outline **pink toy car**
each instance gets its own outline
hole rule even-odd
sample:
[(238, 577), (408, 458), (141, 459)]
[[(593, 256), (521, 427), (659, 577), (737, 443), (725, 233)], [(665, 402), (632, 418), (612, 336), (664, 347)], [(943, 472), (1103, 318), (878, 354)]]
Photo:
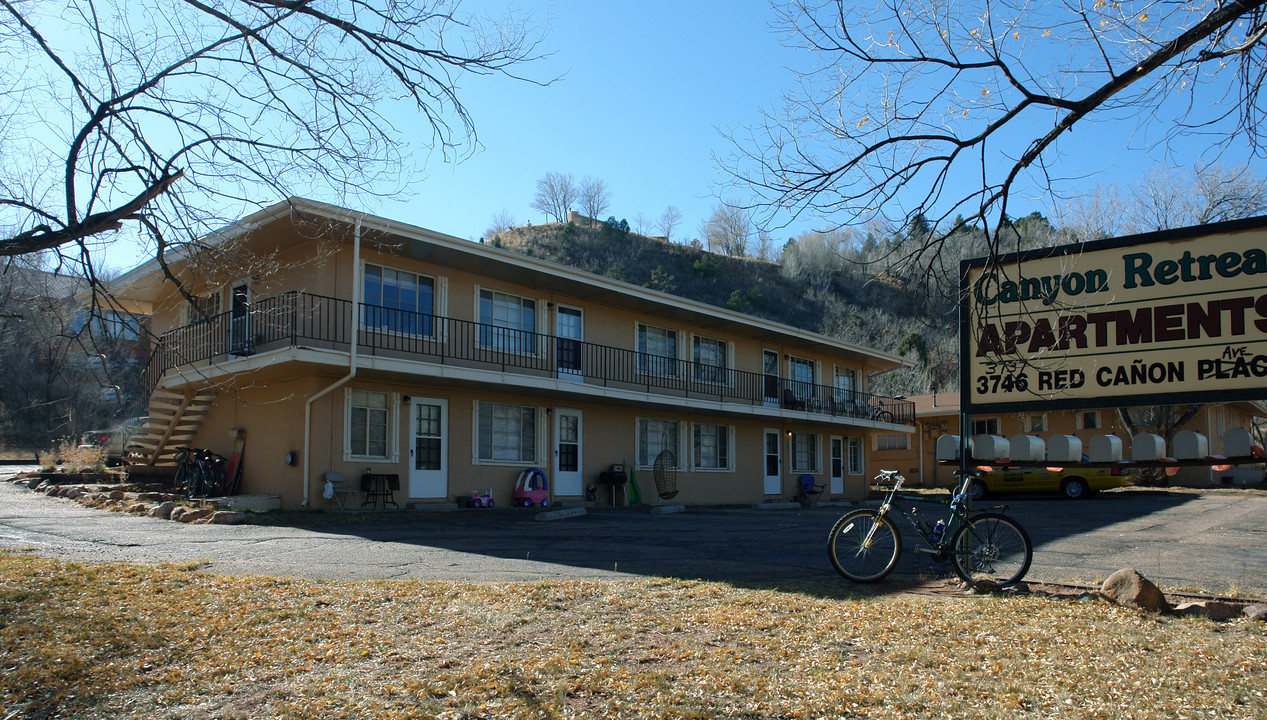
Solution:
[(543, 471), (538, 468), (529, 468), (521, 472), (518, 478), (513, 495), (513, 501), (516, 506), (531, 507), (535, 504), (541, 507), (547, 507), (549, 503), (548, 483)]
[(472, 491), (466, 501), (466, 506), (470, 508), (494, 508), (494, 500), (491, 493), (482, 493), (478, 491)]

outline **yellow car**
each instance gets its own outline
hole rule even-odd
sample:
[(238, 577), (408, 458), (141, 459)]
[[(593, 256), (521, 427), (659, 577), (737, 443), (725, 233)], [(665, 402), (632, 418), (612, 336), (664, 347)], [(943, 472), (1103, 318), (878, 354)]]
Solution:
[(973, 501), (979, 500), (992, 493), (1049, 492), (1059, 492), (1069, 499), (1087, 498), (1102, 490), (1133, 484), (1133, 474), (1131, 470), (1118, 467), (1094, 467), (1072, 468), (1056, 471), (1046, 468), (1003, 468), (984, 473), (979, 479), (974, 479), (970, 488)]

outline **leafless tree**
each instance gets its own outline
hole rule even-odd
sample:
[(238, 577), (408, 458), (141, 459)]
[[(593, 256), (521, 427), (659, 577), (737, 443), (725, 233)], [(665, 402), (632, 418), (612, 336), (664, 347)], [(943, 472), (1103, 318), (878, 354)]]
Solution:
[(682, 219), (682, 213), (676, 206), (670, 205), (664, 211), (661, 215), (657, 223), (657, 227), (669, 242), (673, 240), (673, 231), (680, 223)]
[(897, 227), (921, 213), (939, 230), (925, 243), (900, 248), (906, 262), (924, 266), (946, 237), (967, 224), (986, 230), (997, 245), (996, 229), (1005, 224), (1013, 191), (1046, 192), (1059, 184), (1057, 152), (1073, 152), (1079, 139), (1094, 136), (1097, 123), (1133, 123), (1141, 140), (1166, 148), (1183, 135), (1209, 137), (1215, 155), (1232, 139), (1262, 157), (1260, 88), (1267, 69), (1267, 18), (1262, 0), (1205, 0), (1141, 3), (1063, 1), (1044, 5), (1017, 0), (990, 0), (969, 4), (928, 3), (923, 0), (885, 0), (879, 4), (826, 0), (792, 0), (778, 10), (776, 29), (788, 36), (787, 45), (811, 51), (816, 61), (781, 107), (768, 112), (762, 124), (731, 136), (736, 150), (725, 164), (735, 181), (755, 191), (763, 225), (775, 217), (818, 217), (834, 227), (880, 217)]
[(507, 209), (503, 209), (494, 215), (488, 228), (483, 235), (489, 238), (511, 230), (519, 224), (515, 217)]
[(610, 192), (604, 180), (591, 177), (586, 177), (581, 183), (579, 190), (579, 202), (581, 213), (590, 218), (597, 220), (606, 212), (610, 204)]
[(711, 215), (700, 227), (700, 233), (704, 238), (708, 250), (734, 256), (744, 256), (753, 230), (751, 218), (748, 209), (723, 203), (715, 206)]
[(1267, 179), (1246, 167), (1233, 167), (1220, 163), (1194, 166), (1190, 171), (1155, 166), (1133, 182), (1123, 192), (1112, 186), (1098, 185), (1092, 193), (1071, 199), (1063, 208), (1058, 221), (1062, 223), (1065, 237), (1072, 240), (1089, 240), (1246, 218), (1267, 212)]
[(540, 211), (560, 223), (566, 222), (568, 213), (578, 198), (578, 189), (571, 175), (566, 173), (558, 173), (550, 171), (538, 180), (536, 186), (536, 193), (530, 207)]
[[(472, 75), (509, 75), (536, 56), (538, 39), (522, 16), (494, 20), (461, 13), (454, 0), (334, 0), (322, 3), (291, 0), (71, 0), (56, 4), (0, 0), (0, 56), (9, 59), (0, 102), (5, 162), (0, 174), (0, 257), (50, 250), (74, 256), (92, 281), (92, 253), (127, 228), (149, 241), (158, 259), (242, 214), (243, 207), (259, 207), (290, 195), (381, 196), (403, 192), (415, 151), (435, 150), (449, 160), (474, 147), (474, 123), (458, 94), (459, 78)], [(388, 102), (395, 112), (408, 104), (418, 118), (387, 114)]]

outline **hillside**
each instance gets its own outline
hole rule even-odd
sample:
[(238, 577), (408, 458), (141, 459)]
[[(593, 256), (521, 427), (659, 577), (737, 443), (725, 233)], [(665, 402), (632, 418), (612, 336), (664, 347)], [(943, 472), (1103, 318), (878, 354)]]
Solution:
[(750, 258), (727, 256), (634, 233), (621, 224), (611, 223), (556, 223), (512, 228), (493, 237), (489, 242), (506, 249), (706, 303), (727, 308), (908, 357), (920, 363), (916, 369), (890, 372), (873, 379), (874, 390), (890, 394), (924, 394), (934, 380), (942, 390), (957, 387), (957, 338), (954, 320), (929, 321), (922, 292), (899, 278), (869, 272), (838, 257), (830, 258), (784, 257), (786, 262), (776, 263)]

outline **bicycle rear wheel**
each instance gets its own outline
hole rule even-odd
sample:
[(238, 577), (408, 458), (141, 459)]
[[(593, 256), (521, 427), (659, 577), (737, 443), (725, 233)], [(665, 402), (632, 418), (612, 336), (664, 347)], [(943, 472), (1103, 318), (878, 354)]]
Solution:
[(971, 517), (955, 534), (951, 543), (952, 563), (957, 574), (965, 581), (971, 583), (983, 580), (991, 581), (1001, 586), (1007, 586), (1015, 583), (1023, 578), (1030, 566), (1032, 559), (1032, 544), (1025, 530), (1013, 519), (997, 513), (984, 513)]
[(863, 583), (878, 581), (890, 573), (896, 565), (901, 551), (901, 539), (896, 527), (888, 517), (881, 518), (875, 510), (856, 510), (845, 515), (838, 520), (829, 533), (828, 554), (833, 567), (844, 577), (854, 582)]

